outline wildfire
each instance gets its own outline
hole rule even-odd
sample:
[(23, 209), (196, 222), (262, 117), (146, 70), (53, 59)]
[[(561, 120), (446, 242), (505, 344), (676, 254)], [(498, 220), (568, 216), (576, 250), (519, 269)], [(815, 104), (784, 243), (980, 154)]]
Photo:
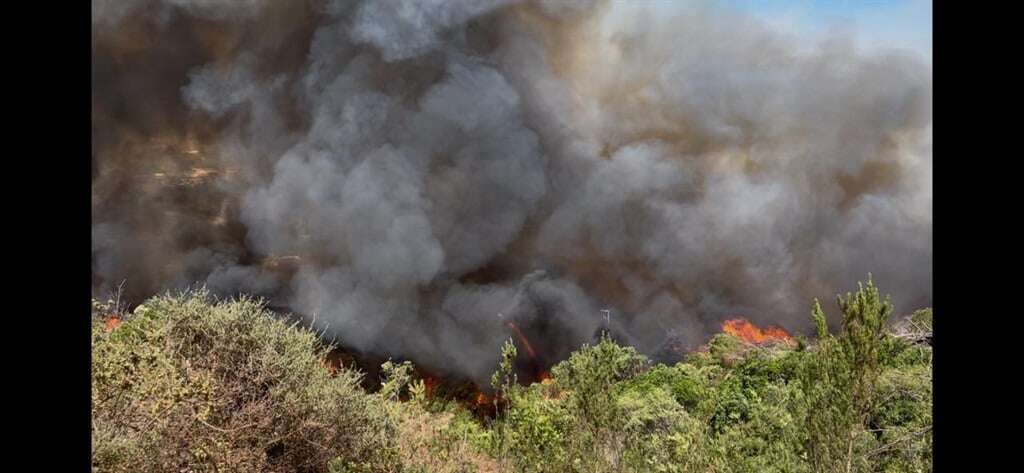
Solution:
[(735, 318), (723, 322), (722, 329), (724, 332), (737, 337), (748, 343), (755, 344), (761, 344), (774, 341), (792, 342), (792, 337), (785, 330), (779, 327), (769, 327), (765, 329), (760, 328), (743, 318)]
[(525, 336), (513, 322), (509, 321), (505, 324), (514, 332), (526, 351), (530, 359), (534, 359), (536, 355), (533, 349), (528, 340)]
[(322, 361), (323, 366), (325, 367), (331, 376), (335, 376), (342, 366), (342, 364), (340, 360), (329, 358), (324, 358)]
[(106, 333), (110, 333), (117, 328), (122, 324), (122, 319), (115, 316), (111, 316), (106, 322), (104, 328)]
[(491, 398), (481, 391), (476, 394), (475, 402), (479, 406), (488, 406), (491, 402)]
[(431, 376), (427, 376), (423, 378), (425, 390), (426, 397), (432, 397), (435, 389), (439, 383), (439, 379)]

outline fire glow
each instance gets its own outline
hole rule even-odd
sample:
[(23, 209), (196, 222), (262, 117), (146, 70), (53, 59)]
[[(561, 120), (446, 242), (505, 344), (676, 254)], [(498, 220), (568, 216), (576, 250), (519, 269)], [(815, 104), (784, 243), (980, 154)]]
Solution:
[(119, 327), (122, 323), (122, 319), (118, 317), (110, 317), (106, 322), (104, 328), (106, 333), (110, 333)]
[(336, 376), (338, 372), (342, 367), (341, 362), (337, 360), (329, 358), (326, 358), (321, 361), (323, 365), (328, 372), (331, 377)]
[(779, 327), (769, 327), (765, 329), (760, 328), (743, 318), (734, 318), (724, 322), (722, 326), (723, 333), (724, 332), (737, 337), (750, 344), (761, 344), (779, 341), (789, 343), (793, 341), (792, 337), (783, 329)]
[(476, 395), (475, 400), (477, 406), (485, 406), (491, 404), (491, 398), (482, 391), (478, 391)]
[(528, 355), (531, 360), (536, 358), (536, 354), (531, 345), (526, 337), (514, 323), (509, 321), (505, 324), (514, 332), (526, 351)]
[(440, 382), (439, 379), (432, 376), (427, 376), (423, 378), (424, 384), (425, 393), (427, 397), (433, 397), (435, 390)]

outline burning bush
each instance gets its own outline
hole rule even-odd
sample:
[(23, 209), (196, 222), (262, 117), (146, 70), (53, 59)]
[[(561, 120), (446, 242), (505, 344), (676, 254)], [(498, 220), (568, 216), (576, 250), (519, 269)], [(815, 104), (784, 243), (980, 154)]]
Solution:
[(783, 329), (779, 327), (770, 327), (763, 329), (753, 324), (749, 321), (743, 318), (734, 318), (724, 322), (722, 328), (723, 332), (738, 337), (747, 343), (754, 344), (762, 344), (772, 342), (784, 342), (789, 343), (794, 339)]

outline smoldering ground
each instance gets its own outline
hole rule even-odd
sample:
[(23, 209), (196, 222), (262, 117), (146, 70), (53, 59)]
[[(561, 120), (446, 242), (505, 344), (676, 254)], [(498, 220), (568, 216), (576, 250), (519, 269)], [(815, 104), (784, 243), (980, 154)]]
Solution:
[(670, 346), (695, 347), (734, 315), (796, 331), (807, 331), (811, 298), (830, 299), (870, 273), (903, 312), (931, 303), (931, 68), (908, 52), (860, 50), (842, 33), (814, 43), (769, 27), (753, 18), (704, 3), (688, 4), (671, 17), (635, 11), (609, 18), (612, 5), (601, 1), (484, 0), (413, 2), (356, 1), (96, 0), (93, 4), (93, 287), (99, 296), (126, 279), (129, 300), (201, 283), (220, 294), (254, 293), (308, 317), (348, 347), (412, 359), (482, 380), (491, 372), (512, 320), (552, 362), (605, 326), (649, 354)]

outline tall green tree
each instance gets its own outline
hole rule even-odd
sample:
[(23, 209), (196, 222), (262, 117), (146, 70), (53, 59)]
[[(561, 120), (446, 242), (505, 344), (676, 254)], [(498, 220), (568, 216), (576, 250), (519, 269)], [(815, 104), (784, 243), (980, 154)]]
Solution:
[(881, 370), (880, 355), (887, 321), (894, 310), (888, 296), (883, 299), (869, 274), (867, 285), (859, 283), (857, 293), (837, 296), (837, 301), (843, 317), (841, 334), (837, 337), (829, 335), (826, 323), (826, 316), (817, 300), (811, 309), (821, 339), (816, 350), (810, 353), (799, 376), (807, 405), (806, 430), (808, 435), (807, 450), (808, 459), (814, 471), (854, 472), (868, 470), (870, 466), (868, 454), (873, 441), (866, 425), (876, 403), (875, 388)]

